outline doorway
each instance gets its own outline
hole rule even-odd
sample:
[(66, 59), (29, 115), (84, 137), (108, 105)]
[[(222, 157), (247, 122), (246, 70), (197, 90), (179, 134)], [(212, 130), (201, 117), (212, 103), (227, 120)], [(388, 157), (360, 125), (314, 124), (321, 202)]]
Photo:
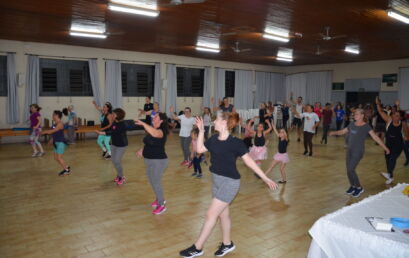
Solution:
[(374, 104), (375, 100), (375, 99), (379, 94), (379, 92), (347, 92), (346, 97), (346, 104), (350, 106), (358, 106), (356, 105), (361, 104), (365, 105), (369, 103), (370, 104)]

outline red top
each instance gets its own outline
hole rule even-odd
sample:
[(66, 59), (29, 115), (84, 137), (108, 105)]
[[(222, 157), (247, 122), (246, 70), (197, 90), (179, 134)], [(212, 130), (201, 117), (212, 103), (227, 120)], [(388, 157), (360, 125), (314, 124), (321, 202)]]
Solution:
[(315, 106), (313, 111), (315, 111), (313, 112), (317, 114), (320, 119), (321, 119), (322, 116), (321, 109), (317, 107), (316, 108)]
[(330, 125), (332, 120), (332, 110), (329, 110), (325, 109), (322, 111), (323, 119), (323, 124), (326, 125)]

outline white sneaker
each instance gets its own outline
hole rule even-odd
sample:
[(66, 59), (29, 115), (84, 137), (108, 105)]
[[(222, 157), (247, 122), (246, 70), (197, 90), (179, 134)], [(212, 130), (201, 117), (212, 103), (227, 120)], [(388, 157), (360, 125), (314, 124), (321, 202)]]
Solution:
[(383, 172), (381, 174), (385, 179), (389, 180), (390, 178), (390, 177), (389, 173)]
[(37, 156), (39, 152), (34, 152), (31, 157), (37, 157)]
[(386, 180), (385, 183), (386, 184), (391, 184), (392, 183), (394, 179), (392, 178), (390, 178)]

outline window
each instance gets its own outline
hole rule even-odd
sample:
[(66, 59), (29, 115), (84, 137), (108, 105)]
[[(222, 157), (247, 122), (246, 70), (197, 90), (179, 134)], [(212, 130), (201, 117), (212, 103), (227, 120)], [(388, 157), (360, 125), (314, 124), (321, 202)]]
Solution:
[(7, 56), (0, 56), (0, 96), (7, 96)]
[(177, 67), (177, 97), (203, 97), (204, 75), (204, 69), (189, 68)]
[(154, 79), (155, 67), (150, 65), (145, 65), (133, 64), (121, 63), (122, 77), (122, 92), (123, 96), (153, 96), (154, 86)]
[(88, 61), (65, 60), (53, 59), (46, 59), (40, 58), (40, 96), (93, 96), (89, 72)]
[(225, 74), (225, 96), (233, 98), (235, 93), (235, 72), (233, 71), (226, 71)]

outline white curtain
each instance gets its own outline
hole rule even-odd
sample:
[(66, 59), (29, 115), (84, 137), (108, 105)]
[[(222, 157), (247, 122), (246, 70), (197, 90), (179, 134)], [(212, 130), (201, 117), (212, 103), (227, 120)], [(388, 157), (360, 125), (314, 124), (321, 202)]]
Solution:
[(235, 70), (235, 89), (234, 104), (236, 109), (249, 109), (253, 108), (253, 94), (252, 90), (253, 84), (253, 75), (252, 71)]
[(203, 98), (203, 107), (211, 107), (211, 100), (210, 102), (211, 96), (211, 72), (210, 67), (205, 67), (204, 74), (204, 79)]
[(159, 107), (161, 104), (161, 74), (160, 63), (156, 63), (155, 66), (154, 83), (154, 101), (159, 103)]
[(166, 113), (170, 116), (171, 116), (170, 109), (171, 105), (174, 109), (176, 113), (177, 111), (176, 101), (177, 95), (177, 80), (176, 69), (176, 65), (172, 64), (167, 64), (167, 85), (166, 106)]
[(122, 107), (122, 92), (121, 69), (121, 63), (117, 60), (107, 60), (106, 63), (105, 89), (105, 99), (111, 103), (114, 109), (115, 108)]
[(280, 102), (284, 103), (287, 102), (286, 94), (285, 75), (286, 74), (278, 73), (271, 73), (271, 83), (273, 88), (273, 92), (272, 95), (274, 96), (272, 100), (274, 104), (280, 101)]
[(254, 106), (255, 104), (256, 108), (259, 104), (263, 102), (274, 101), (274, 90), (273, 86), (271, 82), (271, 73), (267, 72), (256, 72), (255, 80), (256, 88), (256, 94)]
[(89, 59), (88, 61), (89, 67), (90, 77), (93, 95), (94, 99), (98, 106), (101, 106), (102, 104), (101, 100), (100, 85), (98, 69), (97, 63), (97, 59)]
[(398, 94), (398, 99), (400, 100), (401, 108), (404, 110), (409, 110), (409, 68), (401, 68), (399, 69), (398, 82), (399, 89)]
[(308, 103), (312, 104), (316, 102), (321, 102), (322, 106), (326, 103), (331, 101), (332, 79), (332, 71), (321, 71), (317, 72), (307, 72), (306, 83), (306, 96), (305, 103)]
[(16, 74), (15, 53), (8, 53), (7, 56), (7, 93), (8, 91), (7, 100), (7, 105), (6, 109), (7, 117), (7, 123), (11, 124), (15, 124), (19, 122), (19, 106), (17, 86)]
[(215, 98), (215, 102), (217, 106), (221, 100), (225, 97), (225, 69), (221, 68), (216, 68), (216, 81)]
[(38, 103), (40, 83), (40, 79), (39, 72), (40, 74), (39, 63), (39, 58), (38, 56), (28, 55), (28, 59), (26, 73), (26, 83), (25, 106), (25, 116), (28, 118), (30, 115), (29, 110), (29, 105), (34, 104)]
[(286, 99), (290, 98), (291, 91), (293, 94), (294, 99), (295, 99), (301, 96), (304, 100), (306, 97), (306, 85), (307, 77), (305, 73), (299, 73), (295, 74), (287, 75), (285, 79), (286, 91)]

